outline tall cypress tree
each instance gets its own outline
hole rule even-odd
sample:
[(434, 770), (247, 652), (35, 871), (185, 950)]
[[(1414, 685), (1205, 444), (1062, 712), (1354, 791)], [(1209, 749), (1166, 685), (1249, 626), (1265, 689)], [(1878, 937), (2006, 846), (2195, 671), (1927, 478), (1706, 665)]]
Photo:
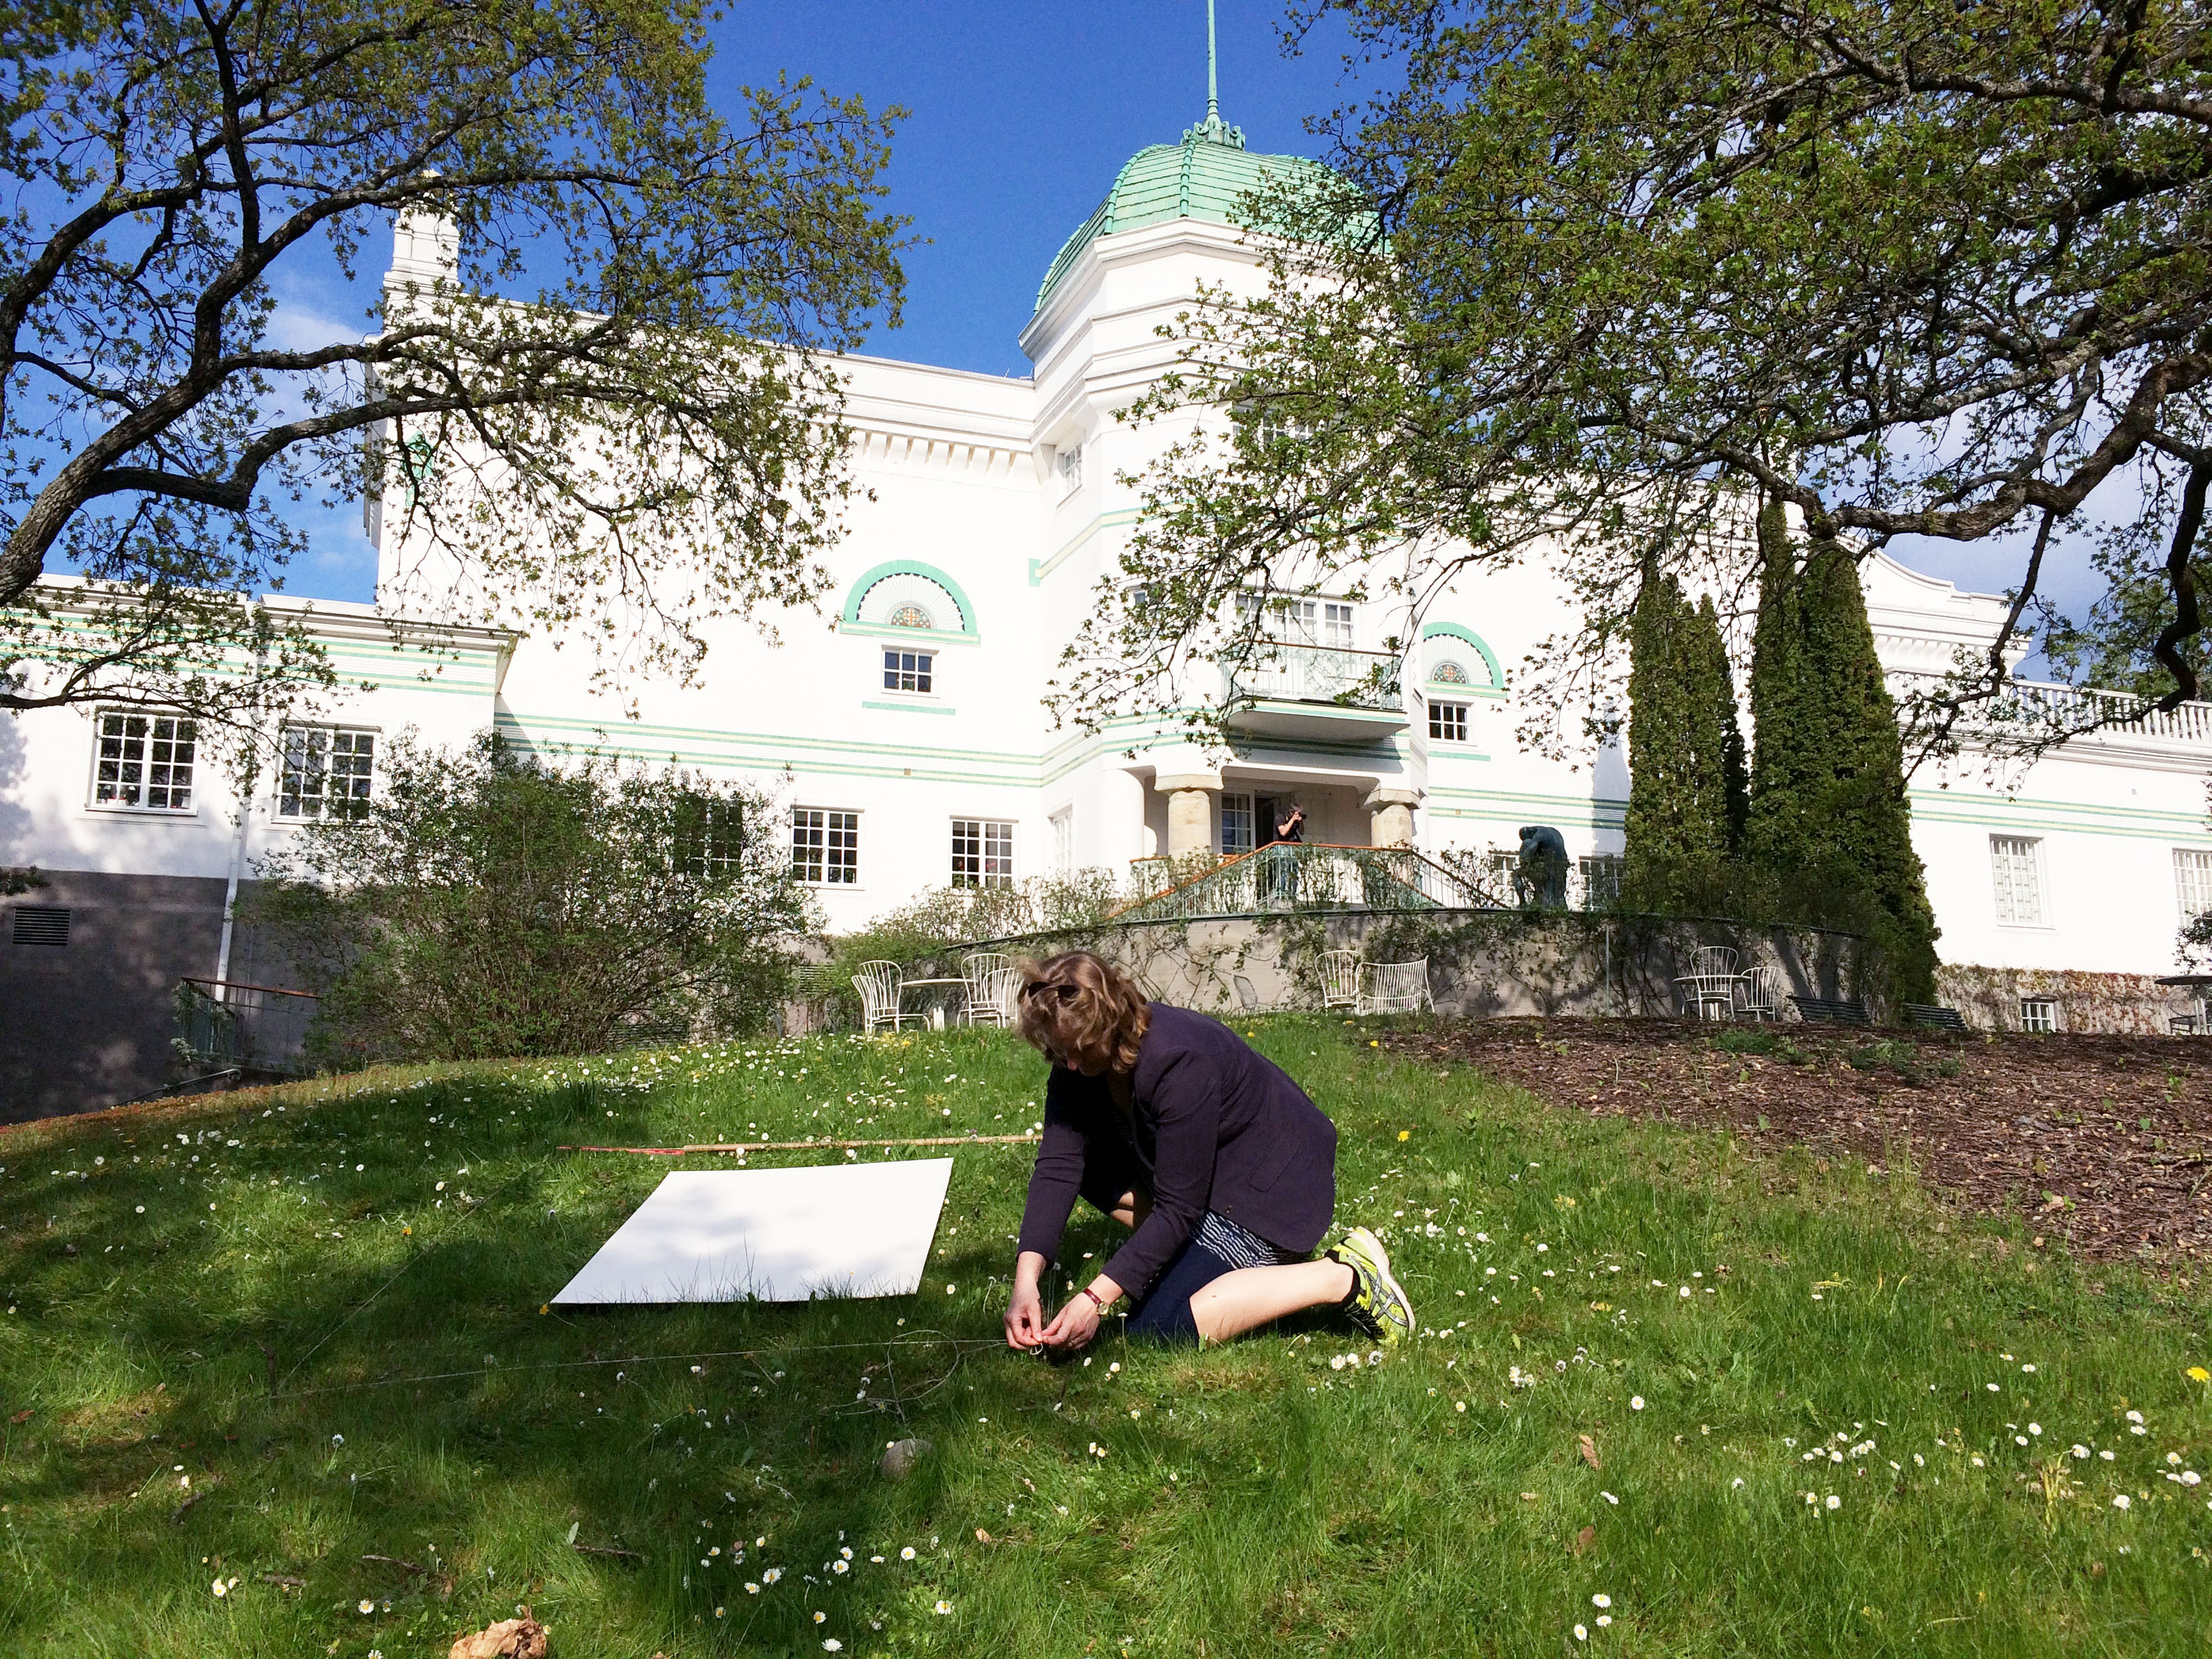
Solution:
[(1715, 614), (1709, 600), (1693, 611), (1675, 580), (1647, 563), (1632, 621), (1629, 749), (1631, 789), (1626, 817), (1626, 890), (1634, 902), (1667, 908), (1682, 901), (1732, 852), (1731, 789), (1741, 790), (1741, 738), (1735, 737), (1735, 780), (1729, 770), (1734, 699)]
[(1711, 705), (1712, 719), (1718, 731), (1727, 852), (1733, 857), (1742, 852), (1749, 816), (1749, 778), (1733, 672), (1713, 599), (1710, 595), (1701, 598), (1689, 636), (1698, 665), (1698, 695)]
[(1936, 932), (1921, 863), (1913, 849), (1896, 710), (1884, 683), (1853, 552), (1832, 538), (1814, 542), (1801, 569), (1778, 503), (1769, 503), (1759, 518), (1762, 581), (1751, 680), (1755, 741), (1747, 850), (1752, 862), (1785, 881), (1809, 877), (1856, 890), (1875, 910), (1895, 992), (1906, 1000), (1933, 1000)]

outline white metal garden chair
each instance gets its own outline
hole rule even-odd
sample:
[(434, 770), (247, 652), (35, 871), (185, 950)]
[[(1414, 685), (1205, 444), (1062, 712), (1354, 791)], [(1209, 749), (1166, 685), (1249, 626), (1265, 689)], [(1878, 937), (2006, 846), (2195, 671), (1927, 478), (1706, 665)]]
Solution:
[(1676, 978), (1684, 1001), (1697, 1018), (1726, 1019), (1735, 1015), (1740, 987), (1735, 968), (1736, 952), (1729, 947), (1703, 946), (1689, 952), (1689, 972)]
[(879, 1029), (887, 1027), (895, 1033), (904, 1020), (924, 1021), (922, 1014), (902, 1012), (901, 1006), (903, 977), (898, 963), (886, 961), (872, 961), (861, 963), (860, 972), (852, 976), (852, 982), (862, 1000), (863, 1035), (874, 1035)]
[(1023, 977), (1020, 970), (1012, 964), (991, 970), (984, 978), (978, 988), (971, 989), (969, 1006), (969, 1024), (990, 1024), (1010, 1029), (1017, 1024), (1018, 994)]
[(1428, 978), (1428, 958), (1407, 962), (1365, 964), (1361, 976), (1362, 988), (1354, 1012), (1362, 1015), (1390, 1012), (1407, 1012), (1434, 1009)]
[(963, 959), (962, 974), (966, 981), (966, 1022), (971, 1025), (987, 1024), (1006, 1026), (1012, 1024), (1007, 1005), (994, 995), (994, 977), (1012, 969), (1012, 957), (1000, 952), (976, 952)]
[(1735, 1011), (1744, 1016), (1758, 1021), (1778, 1021), (1780, 1018), (1778, 993), (1772, 969), (1759, 964), (1746, 970), (1736, 979)]
[(1320, 957), (1323, 1012), (1338, 1007), (1357, 1010), (1360, 1000), (1361, 957), (1358, 950), (1342, 949), (1326, 951)]

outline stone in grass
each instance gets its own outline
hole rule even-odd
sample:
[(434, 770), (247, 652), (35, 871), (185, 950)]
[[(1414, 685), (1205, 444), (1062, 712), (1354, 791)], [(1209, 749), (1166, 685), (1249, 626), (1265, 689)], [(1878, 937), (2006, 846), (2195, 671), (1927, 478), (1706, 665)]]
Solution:
[(548, 1632), (525, 1606), (520, 1617), (497, 1622), (481, 1631), (457, 1638), (449, 1650), (448, 1659), (546, 1659), (549, 1650)]
[(881, 1472), (886, 1478), (895, 1480), (903, 1480), (921, 1459), (933, 1449), (933, 1443), (926, 1438), (908, 1437), (888, 1443), (880, 1462)]

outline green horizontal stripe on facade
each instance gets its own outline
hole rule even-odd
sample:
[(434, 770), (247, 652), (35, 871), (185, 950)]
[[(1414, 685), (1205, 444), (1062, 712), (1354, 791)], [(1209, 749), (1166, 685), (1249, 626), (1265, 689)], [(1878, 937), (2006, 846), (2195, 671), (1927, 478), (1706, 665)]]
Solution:
[(957, 711), (954, 708), (915, 703), (870, 701), (864, 700), (860, 706), (864, 709), (933, 715), (948, 716), (956, 714)]

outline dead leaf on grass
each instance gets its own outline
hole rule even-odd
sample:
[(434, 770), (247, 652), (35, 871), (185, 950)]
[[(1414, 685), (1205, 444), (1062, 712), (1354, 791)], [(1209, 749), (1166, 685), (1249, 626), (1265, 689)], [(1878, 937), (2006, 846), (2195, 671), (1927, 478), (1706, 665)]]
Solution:
[(520, 1617), (497, 1622), (477, 1632), (457, 1638), (449, 1650), (448, 1659), (545, 1659), (549, 1650), (548, 1633), (525, 1607)]
[(1601, 1470), (1601, 1464), (1592, 1437), (1589, 1433), (1578, 1436), (1578, 1449), (1581, 1457), (1593, 1471)]
[(1577, 1533), (1571, 1550), (1575, 1555), (1579, 1556), (1588, 1552), (1593, 1547), (1595, 1537), (1595, 1527), (1587, 1525)]

